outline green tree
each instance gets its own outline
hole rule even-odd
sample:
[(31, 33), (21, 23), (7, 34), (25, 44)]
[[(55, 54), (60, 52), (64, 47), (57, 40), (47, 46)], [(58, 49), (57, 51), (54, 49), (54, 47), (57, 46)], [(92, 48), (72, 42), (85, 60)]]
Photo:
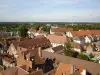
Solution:
[(24, 37), (28, 36), (27, 35), (28, 28), (27, 30), (26, 26), (22, 25), (19, 25), (18, 30), (19, 36)]
[(45, 32), (50, 32), (50, 28), (52, 27), (49, 26), (44, 26), (43, 29)]
[(90, 58), (86, 55), (82, 53), (80, 53), (77, 57), (77, 58), (90, 61)]
[(66, 43), (64, 47), (65, 49), (64, 50), (64, 54), (67, 56), (73, 56), (74, 54), (74, 52), (70, 43)]

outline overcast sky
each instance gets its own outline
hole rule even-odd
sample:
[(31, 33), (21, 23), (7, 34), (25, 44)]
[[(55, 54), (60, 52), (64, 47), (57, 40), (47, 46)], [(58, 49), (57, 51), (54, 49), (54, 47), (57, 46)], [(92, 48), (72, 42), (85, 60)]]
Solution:
[(100, 22), (100, 0), (0, 0), (0, 21), (3, 22), (1, 21), (19, 22), (23, 21), (24, 22), (33, 22), (35, 21), (46, 22), (44, 21), (49, 22), (73, 22), (71, 21), (80, 22)]

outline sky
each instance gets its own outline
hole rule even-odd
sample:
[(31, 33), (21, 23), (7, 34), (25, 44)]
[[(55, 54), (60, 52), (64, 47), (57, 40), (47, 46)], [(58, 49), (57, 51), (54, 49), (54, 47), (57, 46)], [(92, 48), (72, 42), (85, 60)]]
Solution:
[(100, 0), (0, 0), (0, 22), (100, 22)]

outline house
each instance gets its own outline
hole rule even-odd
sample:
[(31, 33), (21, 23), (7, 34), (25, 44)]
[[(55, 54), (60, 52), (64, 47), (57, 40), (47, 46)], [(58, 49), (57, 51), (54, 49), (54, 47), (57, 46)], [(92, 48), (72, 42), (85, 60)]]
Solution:
[(54, 34), (59, 32), (64, 33), (64, 32), (73, 31), (73, 29), (71, 28), (51, 28), (50, 30), (50, 34)]
[[(91, 42), (96, 40), (100, 40), (100, 36), (99, 38), (100, 34), (100, 30), (81, 30), (77, 31), (70, 31), (66, 33), (67, 36), (71, 38), (81, 37), (85, 37), (83, 38), (84, 42), (85, 43), (91, 43)], [(74, 41), (80, 43), (82, 41), (80, 40), (76, 40)]]
[(34, 38), (34, 36), (36, 32), (36, 31), (33, 27), (29, 29), (28, 34), (30, 38)]
[[(86, 71), (88, 74), (85, 75), (97, 75), (100, 74), (100, 64), (97, 63), (91, 62), (85, 60), (77, 59), (77, 58), (69, 57), (69, 56), (64, 56), (64, 55), (61, 55), (56, 53), (51, 53), (52, 52), (42, 51), (42, 56), (43, 58), (55, 58), (56, 59), (56, 61), (58, 61), (64, 63), (64, 64), (71, 64), (78, 67), (83, 67), (83, 70), (85, 67)], [(63, 59), (62, 59), (63, 58)], [(84, 70), (85, 71), (85, 70)], [(84, 72), (83, 73), (84, 73)], [(84, 74), (83, 74), (84, 75)]]
[(0, 38), (1, 38), (4, 37), (2, 38), (7, 37), (11, 37), (12, 36), (12, 32), (0, 31)]
[(26, 69), (28, 72), (30, 67), (33, 71), (34, 70), (38, 68), (41, 69), (41, 67), (44, 63), (43, 58), (42, 60), (42, 55), (40, 54), (39, 49), (34, 49), (36, 50), (30, 50), (23, 52), (23, 54), (19, 56), (19, 58), (17, 60), (17, 66), (20, 66), (24, 65), (28, 68)]
[(72, 38), (73, 42), (80, 44), (84, 44), (85, 42), (85, 37), (81, 36), (77, 37)]
[(95, 56), (100, 56), (100, 41), (96, 42), (92, 42), (94, 43), (90, 44), (86, 47), (86, 51), (87, 53), (91, 53)]
[(80, 53), (84, 51), (84, 46), (80, 44), (73, 42), (70, 43), (74, 51), (76, 51)]
[(38, 31), (36, 32), (35, 36), (42, 35), (46, 36), (47, 34), (43, 29), (43, 27), (40, 27)]
[(24, 51), (26, 51), (32, 49), (33, 50), (40, 47), (41, 49), (45, 49), (51, 47), (50, 41), (45, 37), (43, 36), (38, 36), (32, 39), (26, 39), (22, 41), (18, 42), (13, 42), (10, 46), (7, 52), (11, 55), (14, 55), (14, 57), (18, 58), (19, 55)]
[(64, 47), (61, 45), (58, 46), (49, 48), (42, 50), (45, 51), (46, 51), (54, 53), (63, 54), (64, 52)]
[(90, 35), (89, 37), (90, 33), (89, 31), (82, 30), (80, 31), (75, 31), (67, 32), (66, 35), (71, 38), (72, 38), (74, 42), (81, 44), (87, 43), (91, 43), (92, 41)]
[(8, 42), (6, 40), (2, 40), (1, 42), (0, 40), (0, 53), (2, 54), (6, 52), (7, 52), (7, 50), (9, 46)]
[(71, 64), (68, 64), (60, 63), (58, 68), (57, 69), (56, 73), (54, 74), (57, 75), (70, 75), (76, 72), (77, 72), (81, 75), (86, 75), (86, 70), (85, 69), (81, 67), (77, 67)]
[(46, 36), (47, 33), (43, 30), (43, 27), (40, 27), (39, 30), (37, 30), (32, 27), (32, 28), (29, 29), (28, 34), (30, 38), (34, 38), (35, 36), (42, 35)]
[[(38, 70), (42, 70), (44, 74), (45, 73), (46, 73), (52, 70), (53, 68), (54, 70), (54, 68), (53, 64), (55, 60), (53, 59), (48, 59), (50, 58), (44, 59), (43, 59), (41, 55), (40, 57), (37, 51), (39, 50), (34, 50), (34, 53), (33, 50), (31, 52), (26, 52), (25, 51), (24, 56), (20, 56), (18, 59), (17, 64), (17, 66), (26, 65), (24, 68), (25, 70), (31, 73), (32, 73), (32, 71)], [(23, 69), (23, 66), (22, 67)]]
[(46, 38), (50, 40), (52, 46), (55, 47), (61, 45), (65, 46), (63, 45), (69, 41), (69, 40), (64, 34), (63, 36), (57, 35), (47, 35)]
[(13, 56), (12, 56), (8, 54), (5, 54), (0, 56), (2, 64), (0, 65), (3, 65), (7, 67), (7, 68), (10, 67), (14, 67), (16, 65), (16, 61), (14, 60)]
[(70, 64), (68, 64), (60, 62), (57, 68), (52, 70), (45, 74), (46, 75), (87, 75), (86, 72), (87, 72), (86, 69), (82, 68), (84, 67), (77, 66)]
[(2, 60), (3, 61), (3, 65), (5, 65), (8, 69), (8, 67), (12, 67), (16, 65), (14, 62), (15, 62), (13, 59), (7, 56), (4, 56)]

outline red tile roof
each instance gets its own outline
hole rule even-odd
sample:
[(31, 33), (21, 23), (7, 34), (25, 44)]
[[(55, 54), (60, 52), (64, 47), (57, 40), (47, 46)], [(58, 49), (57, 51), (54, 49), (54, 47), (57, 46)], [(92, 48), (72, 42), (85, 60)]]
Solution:
[(37, 47), (36, 48), (40, 47), (44, 46), (42, 47), (46, 46), (50, 46), (50, 42), (46, 37), (42, 36), (40, 37), (36, 37), (32, 39), (27, 39), (23, 41), (17, 42), (13, 42), (13, 43), (15, 47), (19, 45), (21, 47), (30, 49), (29, 48)]
[(75, 36), (86, 36), (90, 34), (96, 35), (100, 35), (100, 30), (81, 30), (79, 31), (71, 31), (72, 35)]
[(54, 32), (62, 32), (73, 31), (73, 29), (71, 28), (51, 28), (51, 31)]
[(60, 64), (55, 74), (56, 75), (62, 75), (62, 73), (66, 73), (64, 74), (69, 75), (71, 74), (71, 66), (68, 64), (60, 63)]
[(51, 43), (64, 44), (68, 42), (68, 38), (65, 36), (53, 35), (49, 35), (48, 34), (47, 39), (49, 39)]

